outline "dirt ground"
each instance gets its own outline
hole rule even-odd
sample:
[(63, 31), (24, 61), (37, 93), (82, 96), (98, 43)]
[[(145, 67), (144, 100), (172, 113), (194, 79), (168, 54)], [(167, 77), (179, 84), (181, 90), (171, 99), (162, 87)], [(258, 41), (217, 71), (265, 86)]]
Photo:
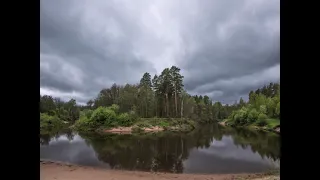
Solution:
[[(104, 132), (114, 133), (125, 134), (130, 134), (132, 131), (132, 127), (116, 127), (118, 128), (113, 128), (108, 130), (104, 130)], [(165, 130), (161, 127), (157, 126), (149, 128), (141, 128), (146, 132), (153, 132), (161, 131)]]
[(248, 179), (263, 180), (269, 180), (274, 179), (276, 180), (281, 179), (277, 176), (273, 176), (265, 177), (261, 175), (249, 174), (241, 174), (237, 175), (233, 174), (214, 174), (210, 175), (188, 174), (181, 174), (159, 173), (155, 173), (132, 171), (108, 170), (97, 168), (80, 166), (76, 165), (72, 165), (56, 162), (40, 162), (40, 180), (174, 180), (236, 180)]

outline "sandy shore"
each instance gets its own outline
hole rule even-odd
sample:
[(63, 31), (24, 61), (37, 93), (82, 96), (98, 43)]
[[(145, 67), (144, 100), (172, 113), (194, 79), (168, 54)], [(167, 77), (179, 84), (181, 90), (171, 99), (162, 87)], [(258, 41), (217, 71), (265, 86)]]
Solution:
[(108, 170), (98, 168), (88, 167), (55, 162), (44, 161), (40, 163), (40, 179), (43, 180), (129, 180), (169, 180), (173, 179), (178, 180), (226, 180), (257, 179), (271, 179), (280, 179), (279, 177), (273, 176), (268, 176), (268, 177), (256, 174), (215, 174), (211, 175), (191, 174), (181, 174), (159, 173), (155, 173), (132, 171)]
[[(116, 127), (118, 128), (107, 129), (109, 130), (104, 130), (104, 132), (114, 133), (129, 134), (132, 132), (132, 127)], [(156, 132), (165, 130), (163, 128), (158, 126), (153, 126), (155, 127), (147, 128), (140, 128), (144, 131), (147, 132)]]

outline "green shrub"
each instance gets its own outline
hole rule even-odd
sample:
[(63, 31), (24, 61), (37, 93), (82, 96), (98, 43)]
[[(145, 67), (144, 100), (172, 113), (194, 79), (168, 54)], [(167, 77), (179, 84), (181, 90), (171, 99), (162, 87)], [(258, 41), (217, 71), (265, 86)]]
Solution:
[(117, 118), (117, 121), (118, 125), (125, 126), (131, 126), (133, 124), (133, 120), (128, 113), (124, 113), (120, 114)]
[(147, 127), (147, 128), (152, 126), (147, 122), (143, 121), (136, 123), (136, 127), (137, 126), (141, 128)]
[(171, 123), (173, 126), (178, 125), (182, 124), (180, 123), (182, 122), (176, 119), (172, 119), (171, 122)]
[(267, 125), (267, 120), (265, 119), (269, 118), (265, 115), (266, 114), (260, 113), (258, 117), (257, 125), (259, 126), (263, 126)]
[(233, 115), (232, 113), (234, 123), (237, 125), (244, 125), (248, 124), (248, 109), (244, 107), (234, 113)]
[(90, 120), (95, 122), (98, 125), (102, 125), (109, 126), (113, 124), (116, 120), (116, 113), (112, 110), (108, 108), (100, 107), (93, 111), (93, 112), (91, 116)]
[(248, 119), (249, 123), (253, 123), (257, 121), (259, 115), (258, 111), (254, 108), (249, 112), (248, 117)]
[(280, 115), (280, 102), (278, 102), (276, 106), (276, 108), (275, 113), (278, 118)]
[(93, 113), (93, 110), (87, 109), (84, 110), (80, 112), (80, 117), (82, 116), (86, 116), (89, 120), (90, 119)]
[(56, 116), (51, 116), (45, 113), (40, 113), (40, 129), (48, 129), (61, 126), (63, 125), (62, 121)]
[(68, 111), (62, 108), (58, 108), (60, 109), (56, 109), (56, 114), (58, 115), (59, 119), (63, 120), (64, 121), (69, 121), (69, 115)]
[(197, 124), (196, 123), (195, 121), (191, 120), (187, 120), (187, 122), (186, 120), (187, 124), (191, 125), (194, 129), (195, 128)]
[(117, 114), (119, 111), (119, 107), (120, 109), (119, 105), (115, 104), (111, 104), (113, 105), (107, 108), (113, 111)]
[(85, 116), (80, 116), (80, 119), (77, 121), (76, 122), (74, 126), (75, 129), (81, 131), (85, 131), (96, 130), (94, 129), (100, 126), (100, 124), (90, 119)]
[(159, 124), (159, 126), (164, 127), (168, 127), (169, 125), (169, 123), (165, 121), (160, 121)]
[(266, 105), (260, 105), (260, 108), (259, 109), (260, 113), (267, 114), (267, 109)]

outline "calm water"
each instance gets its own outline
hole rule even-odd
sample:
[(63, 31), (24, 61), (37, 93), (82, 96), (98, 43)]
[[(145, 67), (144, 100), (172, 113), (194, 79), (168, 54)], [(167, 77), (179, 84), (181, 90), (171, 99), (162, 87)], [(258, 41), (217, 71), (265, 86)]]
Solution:
[(167, 133), (136, 135), (122, 135), (108, 134), (104, 135), (92, 134), (79, 134), (68, 131), (44, 135), (40, 135), (40, 159), (47, 159), (89, 166), (97, 166), (112, 169), (118, 169), (148, 171), (153, 171), (179, 173), (235, 173), (264, 172), (279, 167), (280, 161), (280, 138), (278, 134), (239, 129), (225, 128), (215, 124), (210, 124), (195, 130), (187, 134)]

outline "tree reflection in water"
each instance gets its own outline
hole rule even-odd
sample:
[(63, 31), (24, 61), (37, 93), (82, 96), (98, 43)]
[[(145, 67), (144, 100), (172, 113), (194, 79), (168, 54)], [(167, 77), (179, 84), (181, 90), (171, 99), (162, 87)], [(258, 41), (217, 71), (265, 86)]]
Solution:
[(163, 132), (156, 134), (128, 135), (104, 134), (106, 135), (88, 134), (80, 134), (81, 137), (85, 139), (88, 144), (92, 146), (100, 160), (109, 164), (113, 169), (120, 169), (150, 171), (183, 173), (183, 161), (187, 159), (192, 148), (208, 148), (213, 141), (221, 141), (223, 136), (227, 135), (232, 136), (235, 145), (240, 146), (243, 148), (250, 146), (253, 152), (257, 152), (263, 157), (267, 157), (277, 161), (280, 156), (280, 140), (278, 135), (273, 133), (260, 132), (256, 131), (251, 131), (247, 129), (235, 129), (222, 127), (216, 124), (212, 124), (201, 127), (187, 134), (182, 134)]
[[(134, 135), (127, 134), (123, 135), (111, 134), (100, 134), (92, 133), (88, 134), (80, 133), (79, 134), (84, 140), (87, 145), (93, 148), (99, 160), (109, 164), (112, 169), (119, 169), (164, 172), (182, 173), (184, 169), (183, 162), (185, 160), (189, 157), (190, 150), (194, 148), (209, 148), (212, 144), (213, 141), (221, 141), (224, 136), (231, 136), (235, 145), (239, 147), (246, 148), (250, 147), (253, 152), (256, 152), (263, 157), (269, 158), (275, 160), (279, 160), (280, 156), (280, 139), (279, 135), (272, 133), (253, 131), (246, 129), (239, 129), (223, 127), (217, 124), (208, 124), (198, 128), (191, 132), (186, 134), (173, 133), (169, 132), (162, 132), (155, 134), (132, 134)], [(40, 145), (47, 145), (53, 137), (58, 138), (62, 135), (65, 135), (69, 141), (74, 139), (74, 133), (70, 130), (57, 131), (45, 132), (40, 133)]]

